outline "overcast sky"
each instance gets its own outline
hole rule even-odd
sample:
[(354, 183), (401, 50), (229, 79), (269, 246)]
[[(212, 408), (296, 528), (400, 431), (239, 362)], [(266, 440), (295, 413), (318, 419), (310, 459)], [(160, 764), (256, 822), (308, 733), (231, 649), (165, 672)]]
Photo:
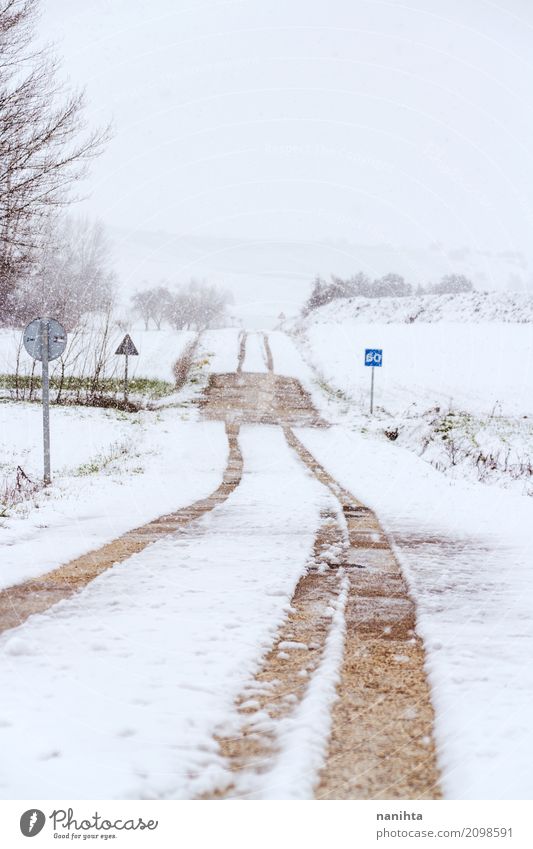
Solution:
[(87, 86), (91, 121), (114, 121), (114, 138), (92, 172), (88, 210), (111, 225), (173, 232), (273, 239), (346, 239), (355, 242), (426, 247), (436, 242), (452, 247), (522, 252), (533, 260), (533, 108), (533, 4), (527, 0), (411, 0), (407, 2), (372, 0), (241, 0), (220, 3), (189, 0), (44, 0), (43, 30), (55, 41), (70, 81)]

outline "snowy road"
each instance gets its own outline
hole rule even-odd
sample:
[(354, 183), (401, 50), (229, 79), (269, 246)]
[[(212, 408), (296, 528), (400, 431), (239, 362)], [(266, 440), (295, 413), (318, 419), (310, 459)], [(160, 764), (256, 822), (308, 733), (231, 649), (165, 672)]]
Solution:
[[(232, 329), (204, 333), (198, 354), (204, 370), (197, 392), (198, 407), (180, 421), (180, 407), (161, 411), (155, 428), (145, 428), (149, 451), (141, 456), (144, 470), (121, 479), (113, 474), (79, 482), (96, 494), (92, 513), (72, 487), (60, 511), (57, 502), (3, 529), (3, 587), (42, 573), (134, 526), (126, 510), (137, 510), (139, 522), (207, 497), (220, 485), (228, 451), (223, 421), (234, 430), (244, 459), (242, 475), (205, 514), (103, 572), (82, 590), (1, 636), (0, 686), (5, 696), (0, 712), (1, 786), (4, 798), (190, 798), (248, 794), (253, 798), (426, 798), (440, 795), (432, 743), (432, 712), (423, 665), (429, 672), (442, 791), (453, 798), (510, 798), (532, 791), (528, 770), (533, 741), (525, 716), (533, 694), (533, 680), (521, 666), (533, 650), (529, 537), (523, 530), (529, 518), (529, 500), (510, 495), (504, 502), (517, 521), (500, 528), (501, 504), (480, 485), (459, 486), (407, 452), (340, 427), (326, 428), (320, 416), (328, 406), (309, 369), (286, 334), (239, 333)], [(268, 742), (268, 769), (257, 772), (253, 763), (262, 734)], [(408, 596), (390, 542), (408, 579), (417, 614)]]

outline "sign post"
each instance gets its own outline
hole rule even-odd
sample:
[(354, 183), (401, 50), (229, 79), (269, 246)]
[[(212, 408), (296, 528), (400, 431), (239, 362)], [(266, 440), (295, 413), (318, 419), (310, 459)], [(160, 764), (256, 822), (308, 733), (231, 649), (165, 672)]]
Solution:
[(23, 334), (23, 343), (26, 350), (32, 358), (42, 363), (42, 392), (43, 430), (44, 484), (48, 486), (51, 482), (50, 424), (49, 397), (49, 362), (59, 357), (64, 352), (67, 342), (67, 333), (60, 323), (53, 319), (45, 318), (38, 318), (29, 323), (26, 327)]
[(124, 400), (126, 404), (128, 400), (128, 360), (129, 356), (138, 356), (138, 351), (129, 334), (127, 333), (114, 354), (125, 356), (125, 366), (124, 389)]
[(49, 400), (49, 323), (48, 319), (42, 319), (40, 330), (42, 341), (42, 398), (43, 420), (43, 444), (44, 466), (44, 482), (46, 486), (51, 483), (50, 433)]
[(365, 358), (364, 365), (371, 368), (371, 380), (370, 403), (370, 414), (373, 415), (374, 407), (374, 377), (375, 367), (381, 367), (383, 358), (383, 349), (365, 349)]

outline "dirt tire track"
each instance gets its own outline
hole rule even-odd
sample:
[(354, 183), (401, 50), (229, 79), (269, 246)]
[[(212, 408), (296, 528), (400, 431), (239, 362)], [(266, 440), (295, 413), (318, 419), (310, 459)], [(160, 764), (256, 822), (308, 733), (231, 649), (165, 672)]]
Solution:
[(211, 495), (173, 513), (164, 515), (144, 525), (127, 532), (115, 540), (39, 577), (0, 591), (0, 633), (20, 625), (32, 614), (43, 612), (59, 601), (70, 597), (107, 569), (125, 560), (168, 534), (178, 531), (224, 502), (240, 483), (242, 475), (243, 461), (238, 439), (239, 426), (226, 424), (229, 449), (228, 459), (221, 484)]
[(316, 793), (317, 799), (433, 799), (441, 797), (433, 736), (434, 714), (424, 667), (425, 655), (423, 644), (416, 632), (416, 611), (388, 539), (374, 513), (363, 505), (334, 480), (288, 428), (284, 428), (287, 441), (310, 470), (339, 499), (347, 524), (350, 547), (346, 554), (350, 587), (345, 611), (346, 629), (345, 648), (337, 699), (333, 709), (329, 751)]
[(267, 333), (263, 333), (263, 340), (265, 352), (266, 361), (266, 365), (269, 372), (274, 373), (274, 368), (273, 357)]
[(242, 330), (239, 336), (239, 343), (238, 362), (236, 370), (238, 374), (242, 373), (246, 352), (247, 332)]
[(253, 791), (254, 779), (270, 769), (279, 750), (275, 722), (291, 715), (305, 696), (310, 678), (319, 666), (331, 624), (331, 616), (327, 609), (336, 602), (340, 589), (340, 575), (335, 550), (340, 555), (345, 544), (345, 537), (335, 514), (323, 514), (323, 523), (315, 539), (313, 555), (306, 573), (298, 582), (291, 603), (291, 611), (279, 631), (273, 646), (265, 657), (256, 675), (237, 700), (236, 709), (241, 732), (234, 736), (216, 736), (217, 742), (229, 768), (235, 775), (235, 781), (214, 798), (241, 798)]
[[(328, 754), (320, 776), (316, 799), (440, 798), (439, 781), (433, 738), (433, 711), (424, 669), (425, 651), (416, 631), (415, 609), (390, 544), (375, 514), (338, 483), (299, 441), (290, 426), (298, 425), (325, 426), (298, 380), (267, 374), (213, 375), (202, 405), (206, 418), (282, 425), (287, 441), (311, 472), (339, 500), (346, 523), (349, 545), (341, 558), (350, 586), (345, 612), (347, 631), (337, 699), (332, 712), (332, 729)], [(250, 697), (248, 689), (237, 703), (237, 713), (244, 721), (242, 734), (230, 740), (222, 738), (218, 742), (234, 773), (267, 770), (275, 755), (276, 738), (271, 725), (261, 736), (253, 719), (246, 720), (246, 704)], [(281, 695), (289, 691), (293, 704), (302, 698), (305, 688), (295, 688), (296, 667), (283, 669), (279, 661), (279, 646), (289, 633), (296, 632), (295, 620), (288, 618), (256, 679), (250, 685), (262, 712), (272, 720), (288, 714), (290, 706), (279, 713), (280, 696), (275, 681), (280, 680)], [(300, 632), (321, 632), (317, 623), (331, 596), (330, 576), (311, 573), (300, 581), (292, 602), (302, 618), (298, 625)], [(238, 779), (228, 794), (237, 793), (242, 782)], [(313, 597), (313, 603), (307, 606), (303, 599)]]

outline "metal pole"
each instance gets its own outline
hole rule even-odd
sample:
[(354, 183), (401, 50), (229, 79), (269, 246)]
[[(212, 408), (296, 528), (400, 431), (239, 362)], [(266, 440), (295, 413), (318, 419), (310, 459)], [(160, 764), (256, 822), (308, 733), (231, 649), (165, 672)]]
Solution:
[(370, 409), (370, 414), (373, 415), (374, 403), (374, 374), (375, 368), (373, 365), (371, 368), (371, 386)]
[(128, 356), (126, 353), (125, 358), (125, 371), (124, 394), (124, 400), (127, 404), (128, 396)]
[(41, 320), (40, 331), (42, 347), (42, 397), (43, 419), (43, 438), (44, 460), (44, 484), (48, 486), (51, 482), (50, 439), (49, 395), (49, 321), (46, 319)]

